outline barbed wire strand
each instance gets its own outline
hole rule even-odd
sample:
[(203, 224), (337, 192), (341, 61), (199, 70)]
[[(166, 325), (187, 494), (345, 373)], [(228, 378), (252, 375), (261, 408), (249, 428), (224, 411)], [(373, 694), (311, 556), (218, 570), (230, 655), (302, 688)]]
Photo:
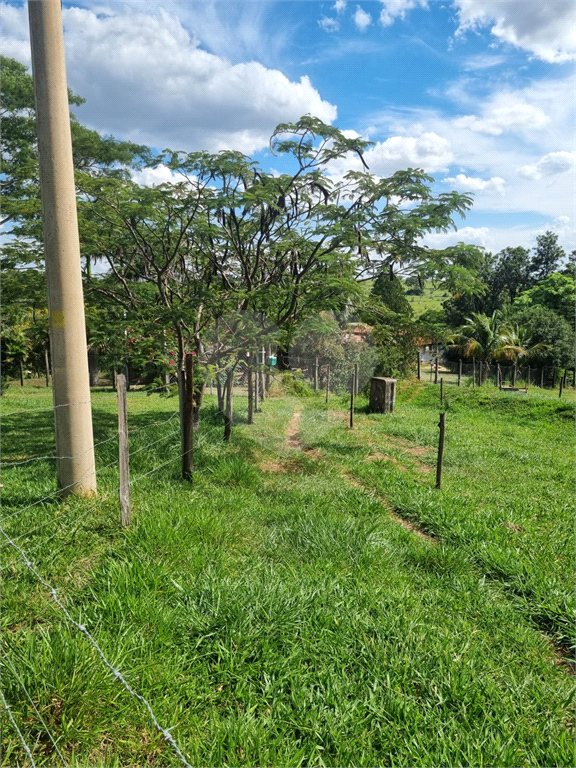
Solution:
[(10, 708), (7, 703), (3, 693), (0, 689), (0, 697), (2, 705), (6, 711), (11, 722), (16, 731), (21, 742), (27, 754), (31, 764), (32, 768), (36, 768), (33, 757), (31, 751), (22, 734), (14, 718)]
[(67, 764), (56, 742), (37, 707), (36, 706), (28, 690), (12, 664), (4, 654), (0, 663), (8, 667), (24, 691), (38, 717), (45, 729), (47, 734), (51, 741), (61, 761), (66, 768), (68, 768)]
[[(108, 493), (98, 497), (98, 501), (81, 512), (82, 513), (71, 522), (70, 526), (80, 522), (87, 514), (119, 491), (119, 486)], [(130, 487), (141, 479), (151, 474), (166, 465), (181, 458), (181, 453), (179, 455), (170, 459), (147, 472), (132, 479), (129, 483)], [(45, 523), (18, 536), (14, 540), (16, 541), (33, 532), (54, 522), (62, 520), (75, 510), (71, 509), (65, 513)], [(61, 531), (59, 530), (41, 542), (35, 547), (29, 550), (29, 554), (36, 551), (58, 535)], [(4, 565), (0, 568), (0, 572), (12, 567), (14, 563), (9, 563)], [(112, 466), (111, 463), (108, 467)]]
[[(94, 401), (92, 397), (89, 401), (81, 401), (66, 403), (39, 408), (24, 409), (3, 414), (6, 417), (37, 412), (43, 412), (52, 411), (58, 408), (68, 407), (74, 405), (83, 405), (88, 403), (92, 404)], [(153, 389), (132, 389), (133, 392), (143, 392), (150, 393), (161, 390), (165, 390), (171, 386), (166, 384)], [(112, 396), (116, 394), (115, 391), (108, 393), (98, 393), (101, 394), (108, 394)]]
[[(11, 514), (1, 518), (0, 519), (4, 522), (13, 517), (20, 514), (41, 503), (58, 495), (69, 488), (77, 484), (80, 481), (77, 481), (61, 488), (59, 488), (47, 495), (27, 506), (13, 512)], [(144, 427), (137, 428), (129, 433), (130, 434), (161, 423), (167, 423), (180, 414), (179, 411), (175, 411), (168, 419), (160, 420)], [(116, 434), (101, 443), (109, 441), (113, 439), (117, 439), (118, 435)], [(88, 469), (81, 477), (80, 480), (92, 470)], [(96, 471), (101, 471), (112, 465), (111, 463), (105, 467)], [(140, 449), (139, 449), (131, 454), (137, 453)], [(65, 458), (76, 458), (74, 457), (62, 457)], [(112, 463), (117, 463), (116, 461)]]
[[(62, 456), (62, 457), (50, 455), (32, 458), (17, 462), (12, 462), (9, 460), (2, 462), (0, 462), (0, 466), (5, 466), (9, 468), (26, 464), (36, 461), (44, 460), (71, 459), (79, 458), (93, 449), (91, 448), (75, 456)], [(169, 423), (175, 416), (179, 414), (179, 411), (175, 411), (169, 418), (155, 421), (148, 425), (129, 430), (128, 435), (150, 428), (159, 424)], [(93, 447), (94, 449), (106, 443), (118, 438), (117, 431), (114, 435), (104, 440), (95, 443)]]
[[(56, 522), (60, 521), (66, 517), (75, 510), (72, 508), (60, 516), (52, 518), (52, 519), (15, 537), (16, 542), (17, 541), (41, 529)], [(99, 502), (104, 501), (120, 489), (117, 488), (103, 496), (99, 496)], [(130, 455), (132, 456), (142, 451), (147, 449), (152, 445), (153, 445), (161, 440), (158, 440), (135, 451)], [(98, 471), (101, 471), (117, 464), (117, 460)], [(162, 440), (167, 438), (179, 433), (176, 431), (161, 439)], [(143, 475), (136, 478), (132, 481), (130, 481), (130, 486), (141, 477), (147, 475)], [(93, 508), (99, 504), (97, 503), (88, 509)], [(167, 463), (175, 459), (170, 459)], [(155, 469), (150, 471), (155, 471)]]
[[(145, 697), (135, 691), (126, 680), (122, 673), (109, 662), (104, 653), (85, 625), (80, 624), (73, 619), (66, 607), (61, 601), (55, 588), (44, 580), (33, 566), (26, 554), (5, 532), (0, 525), (0, 532), (5, 538), (10, 546), (17, 550), (29, 571), (51, 594), (54, 601), (62, 611), (69, 622), (74, 626), (86, 637), (105, 665), (130, 694), (144, 705), (154, 725), (163, 737), (172, 747), (180, 759), (185, 768), (193, 768), (188, 762), (168, 729), (162, 727), (158, 721), (149, 703)], [(26, 749), (32, 763), (33, 768), (35, 768), (31, 754), (26, 745)], [(17, 727), (11, 716), (12, 723)]]

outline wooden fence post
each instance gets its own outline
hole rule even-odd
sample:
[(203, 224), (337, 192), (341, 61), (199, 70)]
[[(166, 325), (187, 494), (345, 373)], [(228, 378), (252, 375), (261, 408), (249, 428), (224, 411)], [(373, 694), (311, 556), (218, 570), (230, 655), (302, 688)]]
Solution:
[(182, 474), (183, 478), (188, 480), (192, 479), (192, 471), (193, 459), (192, 452), (193, 446), (192, 442), (193, 420), (193, 357), (191, 353), (187, 353), (185, 357), (185, 371), (183, 372), (184, 396), (182, 435)]
[(472, 360), (473, 364), (473, 377), (472, 375), (473, 383), (472, 381), (473, 388), (475, 388), (476, 382), (476, 371), (475, 358), (474, 356)]
[(540, 388), (543, 389), (544, 387), (544, 367), (541, 367), (540, 380)]
[(248, 391), (248, 423), (249, 425), (253, 424), (254, 404), (253, 370), (251, 363), (251, 357), (249, 353), (248, 358), (247, 385)]
[(417, 376), (418, 380), (421, 380), (421, 353), (422, 352), (418, 351), (417, 356)]
[(48, 347), (46, 344), (44, 348), (45, 365), (46, 387), (50, 387), (50, 373), (49, 360)]
[(517, 370), (517, 365), (515, 361), (513, 367), (512, 382), (512, 386), (515, 387), (516, 386)]
[(445, 411), (440, 414), (440, 420), (438, 425), (440, 430), (438, 449), (438, 451), (436, 481), (436, 488), (441, 489), (442, 474), (445, 433)]
[(563, 388), (565, 388), (567, 384), (567, 368), (565, 368), (563, 378)]
[(265, 359), (265, 350), (264, 345), (261, 349), (261, 365), (262, 367), (260, 373), (260, 400), (263, 404), (266, 398), (265, 375), (264, 371)]
[(563, 378), (560, 378), (559, 389), (559, 398), (563, 397), (562, 396), (563, 390), (563, 385), (564, 381)]
[(443, 401), (443, 377), (441, 377), (440, 380), (440, 402), (442, 405)]
[(457, 386), (459, 387), (461, 386), (462, 372), (462, 359), (459, 359), (458, 375)]
[(314, 367), (314, 391), (318, 391), (318, 356), (315, 356)]
[(117, 374), (118, 415), (119, 462), (119, 498), (121, 514), (121, 525), (124, 527), (129, 526), (131, 522), (131, 510), (129, 464), (129, 452), (128, 429), (127, 411), (126, 380), (124, 374)]
[(500, 363), (497, 363), (497, 385), (501, 391), (502, 388), (502, 373), (500, 365)]
[(354, 372), (352, 378), (351, 394), (350, 405), (350, 428), (352, 429), (354, 426), (354, 402), (356, 387), (357, 369), (358, 367), (356, 363), (354, 366)]
[(234, 366), (228, 371), (226, 385), (225, 423), (224, 438), (225, 441), (229, 441), (231, 436), (233, 423), (233, 394), (234, 372)]
[(527, 392), (531, 382), (531, 368), (532, 367), (528, 366), (527, 370), (526, 387)]
[(326, 402), (327, 404), (329, 400), (330, 382), (330, 365), (328, 364), (327, 368), (326, 389)]
[(435, 374), (434, 383), (437, 384), (438, 384), (438, 376), (439, 360), (438, 355), (436, 355), (435, 362)]
[(259, 386), (258, 363), (258, 352), (259, 351), (255, 350), (254, 355), (256, 365), (256, 369), (254, 373), (254, 411), (255, 413), (259, 412)]

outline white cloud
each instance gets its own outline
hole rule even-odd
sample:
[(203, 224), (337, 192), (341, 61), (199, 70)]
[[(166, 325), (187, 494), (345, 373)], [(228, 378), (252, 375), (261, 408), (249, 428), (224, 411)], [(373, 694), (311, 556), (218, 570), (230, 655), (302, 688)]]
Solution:
[(318, 23), (321, 28), (328, 32), (334, 32), (339, 30), (340, 25), (337, 19), (329, 17), (323, 16), (319, 19)]
[(538, 180), (544, 177), (550, 177), (558, 175), (574, 169), (576, 165), (576, 152), (563, 151), (549, 153), (542, 158), (535, 164), (527, 164), (518, 168), (518, 173), (525, 178)]
[[(233, 64), (221, 57), (201, 49), (176, 16), (162, 10), (152, 13), (141, 11), (120, 5), (121, 12), (107, 14), (77, 7), (64, 9), (67, 68), (70, 87), (88, 100), (78, 111), (80, 120), (93, 128), (161, 148), (218, 150), (231, 148), (251, 154), (265, 147), (275, 126), (280, 122), (297, 120), (302, 114), (311, 113), (328, 123), (336, 119), (336, 107), (321, 98), (306, 75), (292, 82), (279, 70), (267, 68), (257, 62)], [(3, 54), (11, 56), (28, 42), (26, 8), (3, 7)]]
[(540, 107), (526, 103), (518, 103), (502, 106), (495, 106), (487, 109), (482, 118), (472, 115), (463, 116), (454, 120), (455, 126), (469, 129), (473, 131), (490, 134), (496, 136), (506, 132), (527, 129), (533, 130), (541, 128), (549, 122), (549, 118)]
[[(433, 132), (424, 132), (419, 135), (407, 136), (392, 136), (382, 142), (378, 142), (363, 153), (364, 159), (369, 168), (369, 172), (377, 176), (388, 176), (399, 170), (405, 169), (409, 167), (422, 169), (427, 172), (446, 170), (452, 161), (453, 157), (449, 141)], [(364, 170), (361, 161), (355, 156), (350, 156), (330, 164), (330, 172), (338, 176), (349, 170)], [(355, 137), (359, 135), (354, 131), (344, 131), (345, 136)]]
[(463, 174), (458, 174), (454, 177), (448, 177), (443, 180), (454, 186), (459, 190), (465, 192), (494, 192), (500, 195), (504, 195), (506, 183), (502, 177), (494, 176), (487, 180), (477, 177), (470, 177)]
[(576, 50), (575, 21), (575, 6), (573, 0), (526, 0), (522, 2), (512, 2), (508, 0), (453, 0), (457, 10), (459, 25), (457, 34), (462, 35), (467, 31), (489, 26), (493, 35), (500, 41), (525, 50), (542, 60), (551, 63), (558, 63), (568, 61), (574, 58)]
[(457, 244), (463, 242), (484, 247), (489, 247), (491, 240), (489, 227), (476, 227), (466, 226), (454, 231), (448, 232), (428, 233), (422, 240), (423, 244), (436, 249), (443, 249)]
[(339, 14), (343, 13), (346, 8), (347, 4), (346, 0), (336, 0), (335, 5), (334, 3), (333, 10), (334, 10)]
[(153, 187), (165, 183), (177, 183), (183, 181), (182, 176), (174, 173), (164, 165), (153, 168), (145, 168), (132, 173), (132, 178), (134, 182), (141, 186)]
[(417, 7), (428, 8), (428, 0), (381, 0), (383, 7), (380, 14), (379, 21), (384, 26), (390, 26), (396, 18), (404, 19), (407, 12)]
[(502, 55), (486, 54), (479, 54), (468, 58), (464, 63), (464, 69), (467, 71), (475, 71), (489, 69), (503, 64), (506, 60), (506, 56)]
[(364, 32), (372, 23), (372, 19), (371, 15), (358, 6), (356, 11), (353, 17), (356, 25), (360, 31)]

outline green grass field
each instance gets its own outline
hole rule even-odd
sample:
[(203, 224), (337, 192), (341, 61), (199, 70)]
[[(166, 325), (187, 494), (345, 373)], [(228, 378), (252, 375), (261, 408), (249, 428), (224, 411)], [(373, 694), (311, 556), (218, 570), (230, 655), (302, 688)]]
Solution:
[(428, 310), (442, 310), (442, 303), (450, 297), (450, 294), (443, 289), (436, 289), (432, 286), (428, 285), (424, 287), (424, 291), (422, 295), (407, 295), (407, 299), (412, 307), (415, 317), (418, 317)]
[[(358, 398), (355, 430), (348, 430), (344, 401), (334, 396), (328, 409), (321, 398), (269, 398), (251, 426), (245, 424), (245, 400), (236, 397), (237, 423), (230, 445), (221, 442), (222, 425), (209, 396), (196, 442), (194, 484), (179, 479), (177, 399), (129, 392), (133, 526), (124, 532), (119, 527), (115, 394), (104, 390), (92, 393), (100, 498), (36, 501), (54, 491), (54, 459), (9, 466), (36, 456), (54, 456), (53, 414), (36, 409), (50, 406), (50, 391), (13, 385), (3, 397), (3, 527), (59, 595), (73, 618), (88, 628), (112, 664), (151, 705), (159, 722), (170, 731), (191, 765), (564, 766), (574, 764), (574, 684), (570, 674), (574, 631), (574, 391), (561, 400), (547, 392), (501, 393), (491, 387), (448, 389), (443, 488), (434, 489), (439, 387), (404, 382), (394, 415), (368, 415), (364, 398)], [(178, 766), (182, 762), (155, 729), (143, 704), (129, 695), (9, 545), (2, 547), (2, 692), (38, 766), (62, 765), (48, 730), (68, 766)], [(30, 765), (11, 723), (3, 717), (1, 765)]]

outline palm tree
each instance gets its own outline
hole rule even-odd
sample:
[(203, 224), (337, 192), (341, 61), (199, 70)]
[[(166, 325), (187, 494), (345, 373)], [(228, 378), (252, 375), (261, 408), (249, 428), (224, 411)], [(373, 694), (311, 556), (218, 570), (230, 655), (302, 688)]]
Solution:
[[(470, 318), (466, 318), (466, 322), (452, 338), (452, 343), (463, 357), (474, 357), (487, 365), (492, 361), (504, 359), (514, 359), (514, 355), (524, 351), (520, 347), (516, 346), (515, 341), (511, 334), (511, 330), (503, 323), (500, 314), (496, 311), (490, 316), (480, 313), (473, 313)], [(484, 365), (480, 368), (484, 370)]]

